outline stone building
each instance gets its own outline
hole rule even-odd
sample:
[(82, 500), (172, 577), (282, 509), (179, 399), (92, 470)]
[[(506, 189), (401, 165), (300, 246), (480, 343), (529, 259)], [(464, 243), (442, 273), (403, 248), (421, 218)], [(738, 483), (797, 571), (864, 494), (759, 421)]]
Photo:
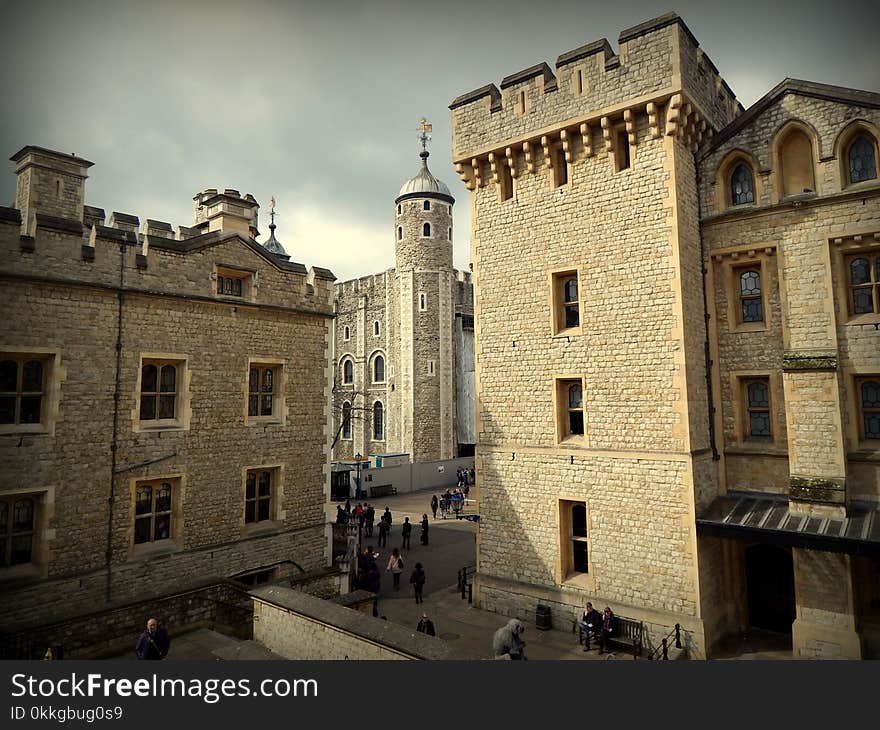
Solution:
[(880, 619), (880, 470), (878, 428), (880, 373), (880, 187), (876, 173), (880, 94), (787, 80), (745, 112), (682, 20), (671, 13), (621, 32), (616, 53), (605, 38), (560, 55), (554, 73), (545, 62), (464, 95), (452, 102), (453, 161), (472, 198), (478, 442), (476, 456), (482, 496), (475, 599), (484, 609), (532, 617), (537, 603), (549, 605), (558, 622), (578, 616), (587, 600), (643, 623), (648, 650), (680, 622), (692, 656), (710, 656), (727, 639), (762, 628), (791, 634), (794, 656), (878, 656)]
[(279, 247), (273, 252), (256, 243), (258, 202), (233, 190), (208, 190), (195, 196), (195, 225), (172, 230), (171, 224), (114, 212), (105, 226), (105, 211), (85, 204), (84, 183), (92, 162), (30, 145), (12, 156), (17, 177), (15, 208), (0, 208), (0, 276), (3, 280), (0, 415), (0, 597), (3, 630), (43, 624), (151, 597), (179, 594), (194, 585), (236, 576), (250, 582), (318, 571), (328, 564), (324, 503), (329, 476), (329, 415), (333, 274), (292, 262)]
[(453, 198), (447, 186), (428, 170), (427, 136), (423, 130), (420, 171), (402, 186), (394, 202), (395, 268), (380, 273), (336, 284), (334, 433), (338, 435), (333, 458), (347, 461), (359, 454), (409, 453), (412, 462), (431, 462), (472, 455), (475, 436), (473, 373), (473, 296), (470, 273), (453, 269)]

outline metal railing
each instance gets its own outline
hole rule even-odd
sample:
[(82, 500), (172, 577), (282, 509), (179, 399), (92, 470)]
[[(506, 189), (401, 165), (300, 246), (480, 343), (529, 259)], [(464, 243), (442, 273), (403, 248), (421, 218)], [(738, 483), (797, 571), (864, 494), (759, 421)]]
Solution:
[(648, 657), (649, 660), (668, 660), (669, 641), (674, 638), (674, 644), (675, 648), (682, 649), (681, 636), (681, 629), (680, 624), (676, 623), (671, 631), (662, 639), (660, 644), (654, 649)]
[(458, 570), (457, 589), (460, 591), (462, 600), (466, 598), (469, 604), (472, 604), (473, 578), (476, 572), (476, 566), (466, 566)]

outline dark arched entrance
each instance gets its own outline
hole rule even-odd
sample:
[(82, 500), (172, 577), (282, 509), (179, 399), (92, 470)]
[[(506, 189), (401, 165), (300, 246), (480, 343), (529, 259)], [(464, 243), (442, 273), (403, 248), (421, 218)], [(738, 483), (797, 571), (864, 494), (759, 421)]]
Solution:
[(789, 633), (796, 614), (793, 563), (790, 552), (777, 546), (759, 544), (748, 547), (746, 551), (746, 570), (749, 616), (749, 624), (755, 627), (771, 631)]

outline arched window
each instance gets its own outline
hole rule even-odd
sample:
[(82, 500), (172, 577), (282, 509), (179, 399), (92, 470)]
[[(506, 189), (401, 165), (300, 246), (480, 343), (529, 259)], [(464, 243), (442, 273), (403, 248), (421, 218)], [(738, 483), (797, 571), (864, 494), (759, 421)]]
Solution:
[(579, 327), (578, 280), (576, 276), (565, 281), (564, 286), (565, 328)]
[(426, 200), (423, 203), (423, 210), (428, 211), (430, 211), (431, 207), (430, 201)]
[(584, 415), (583, 410), (582, 387), (579, 383), (574, 383), (568, 387), (568, 401), (569, 435), (583, 435), (584, 431)]
[(403, 235), (403, 231), (402, 227), (399, 226), (397, 229), (397, 238), (398, 240), (402, 240)]
[(782, 141), (779, 150), (779, 180), (781, 180), (781, 196), (789, 196), (815, 191), (813, 152), (811, 140), (803, 130), (795, 128), (788, 132)]
[(402, 211), (402, 207), (401, 204), (398, 204), (397, 207), (397, 214), (400, 215)]
[(373, 383), (385, 382), (385, 363), (383, 355), (377, 355), (374, 360), (373, 367)]
[(353, 363), (350, 359), (344, 361), (343, 366), (343, 384), (353, 384)]
[(754, 322), (764, 322), (760, 275), (760, 269), (750, 269), (741, 272), (739, 276), (740, 284), (741, 321), (745, 323)]
[(862, 415), (863, 439), (880, 439), (880, 381), (876, 380), (865, 380), (860, 383), (860, 395)]
[(351, 423), (351, 404), (347, 401), (342, 404), (342, 439), (351, 439), (352, 434)]
[(751, 438), (765, 439), (771, 437), (770, 418), (769, 385), (766, 379), (751, 381), (747, 383), (747, 407), (749, 420), (748, 435)]
[(378, 320), (377, 320), (375, 321), (374, 322), (374, 336), (379, 336), (380, 334), (380, 324)]
[(730, 184), (731, 196), (731, 204), (735, 206), (738, 205), (751, 204), (755, 202), (754, 189), (754, 183), (751, 168), (744, 163), (740, 163), (735, 168), (731, 176)]
[(430, 237), (431, 235), (431, 228), (430, 223), (426, 222), (423, 225), (423, 237)]
[(862, 133), (856, 136), (848, 148), (847, 157), (850, 183), (856, 183), (877, 178), (877, 162), (875, 154), (875, 146), (872, 139), (866, 134)]
[(383, 404), (379, 401), (375, 401), (373, 408), (373, 440), (384, 440), (384, 413)]
[(343, 330), (343, 339), (347, 341), (350, 340), (350, 328), (349, 326), (345, 326)]
[(849, 259), (849, 276), (850, 301), (853, 314), (867, 314), (880, 312), (880, 255), (861, 254)]

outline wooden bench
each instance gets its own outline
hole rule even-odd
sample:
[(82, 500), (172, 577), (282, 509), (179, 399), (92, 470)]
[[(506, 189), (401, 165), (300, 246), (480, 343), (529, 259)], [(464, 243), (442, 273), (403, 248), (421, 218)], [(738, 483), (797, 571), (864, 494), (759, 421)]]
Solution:
[[(637, 620), (615, 615), (615, 630), (607, 639), (607, 643), (625, 648), (635, 656), (641, 656), (643, 644), (642, 635), (643, 631), (642, 622)], [(584, 631), (580, 630), (580, 619), (573, 620), (573, 631), (579, 631), (579, 643), (585, 639), (587, 648), (590, 647), (591, 637)], [(592, 640), (598, 644), (598, 638), (593, 635)]]
[(370, 497), (375, 499), (376, 498), (396, 495), (397, 491), (395, 487), (390, 484), (374, 486), (369, 487)]

